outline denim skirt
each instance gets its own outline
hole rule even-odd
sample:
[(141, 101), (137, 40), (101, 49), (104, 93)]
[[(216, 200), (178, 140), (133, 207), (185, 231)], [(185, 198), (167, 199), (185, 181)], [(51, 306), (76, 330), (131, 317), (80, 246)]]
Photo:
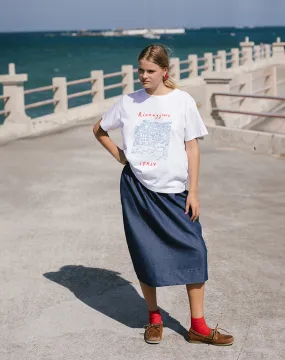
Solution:
[(208, 279), (207, 256), (207, 249), (202, 234), (202, 229), (199, 220), (191, 221), (191, 211), (185, 215), (185, 207), (188, 190), (181, 193), (160, 193), (149, 190), (136, 178), (128, 163), (124, 168), (121, 175), (120, 188), (124, 228), (128, 247), (136, 275), (141, 282), (153, 287), (189, 284), (203, 283)]

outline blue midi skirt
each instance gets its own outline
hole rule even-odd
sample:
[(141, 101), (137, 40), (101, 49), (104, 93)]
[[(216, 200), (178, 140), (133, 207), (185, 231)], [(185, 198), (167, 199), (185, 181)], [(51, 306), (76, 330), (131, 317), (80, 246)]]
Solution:
[(131, 169), (129, 164), (126, 164), (122, 172), (120, 184), (121, 201), (125, 234), (130, 254), (137, 277), (142, 282), (153, 287), (188, 284), (203, 283), (208, 279), (207, 258), (207, 249), (202, 234), (202, 229), (198, 219), (194, 222), (190, 221), (191, 211), (185, 215), (185, 207), (188, 190), (181, 193), (160, 193), (149, 190), (136, 178)]

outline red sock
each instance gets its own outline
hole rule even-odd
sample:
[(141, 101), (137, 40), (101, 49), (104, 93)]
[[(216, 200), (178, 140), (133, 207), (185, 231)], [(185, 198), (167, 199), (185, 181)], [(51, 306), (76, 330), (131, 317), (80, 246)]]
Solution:
[(159, 309), (158, 309), (154, 311), (150, 311), (149, 309), (149, 323), (152, 324), (158, 323), (159, 325), (162, 321), (162, 319)]
[(195, 331), (201, 334), (205, 335), (209, 335), (210, 333), (210, 329), (207, 325), (205, 321), (204, 317), (198, 318), (192, 318), (191, 316), (191, 328)]

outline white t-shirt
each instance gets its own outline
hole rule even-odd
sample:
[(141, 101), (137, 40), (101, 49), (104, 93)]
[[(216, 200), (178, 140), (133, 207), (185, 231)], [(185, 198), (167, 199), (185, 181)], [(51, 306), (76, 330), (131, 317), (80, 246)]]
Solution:
[(186, 92), (179, 89), (175, 89), (166, 95), (149, 95), (144, 89), (123, 96), (114, 104), (112, 108), (103, 115), (101, 123), (101, 128), (107, 132), (120, 127), (123, 139), (123, 150), (134, 174), (145, 187), (155, 192), (168, 193), (180, 193), (186, 189), (188, 174), (188, 160), (184, 141), (189, 141), (195, 138), (203, 136), (208, 133), (199, 113), (194, 99)]

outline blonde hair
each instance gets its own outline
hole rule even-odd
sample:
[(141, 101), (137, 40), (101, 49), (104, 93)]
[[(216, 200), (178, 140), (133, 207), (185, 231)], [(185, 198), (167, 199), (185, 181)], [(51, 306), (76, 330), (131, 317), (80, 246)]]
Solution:
[[(169, 56), (167, 50), (163, 45), (157, 44), (151, 44), (142, 50), (138, 57), (138, 61), (142, 60), (143, 59), (150, 61), (164, 69), (167, 68), (167, 69), (169, 73)], [(169, 88), (174, 89), (178, 88), (174, 81), (169, 78), (167, 79), (163, 79), (163, 82), (165, 86)]]

